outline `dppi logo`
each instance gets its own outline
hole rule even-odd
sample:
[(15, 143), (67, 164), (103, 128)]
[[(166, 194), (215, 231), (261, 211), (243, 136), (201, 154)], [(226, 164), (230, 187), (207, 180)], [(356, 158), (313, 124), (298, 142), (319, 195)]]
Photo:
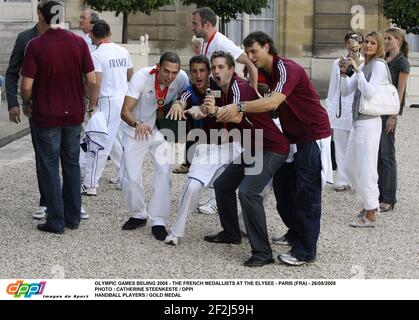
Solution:
[(23, 280), (19, 280), (15, 283), (12, 283), (8, 285), (6, 290), (7, 294), (14, 295), (14, 297), (19, 298), (23, 296), (25, 298), (31, 298), (33, 294), (34, 295), (42, 295), (45, 288), (46, 282), (47, 281), (36, 283), (24, 283)]

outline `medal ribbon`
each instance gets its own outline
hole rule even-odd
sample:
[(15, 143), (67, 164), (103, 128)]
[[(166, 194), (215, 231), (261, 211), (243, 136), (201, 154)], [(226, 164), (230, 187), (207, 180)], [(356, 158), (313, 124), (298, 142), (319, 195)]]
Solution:
[(217, 33), (216, 31), (211, 38), (209, 40), (206, 47), (205, 54), (203, 55), (207, 55), (209, 48), (209, 47), (211, 43), (214, 39)]

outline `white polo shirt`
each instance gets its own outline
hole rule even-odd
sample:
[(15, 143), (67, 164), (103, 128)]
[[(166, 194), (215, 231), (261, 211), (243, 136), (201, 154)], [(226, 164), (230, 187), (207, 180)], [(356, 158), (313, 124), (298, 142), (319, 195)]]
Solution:
[(230, 53), (236, 61), (244, 52), (242, 49), (237, 46), (233, 42), (220, 32), (217, 32), (214, 38), (208, 43), (204, 42), (201, 49), (202, 54), (207, 56), (210, 61), (212, 54), (216, 51), (222, 51)]
[[(156, 74), (150, 74), (152, 67), (147, 67), (141, 69), (135, 73), (130, 82), (127, 94), (125, 95), (139, 100), (133, 111), (133, 116), (139, 121), (141, 121), (152, 128), (154, 128), (156, 121), (156, 116), (157, 106), (155, 88), (155, 80)], [(175, 80), (170, 84), (165, 101), (166, 101), (165, 105), (169, 104), (177, 98), (189, 85), (189, 80), (187, 74), (181, 69)], [(129, 126), (124, 121), (126, 133), (135, 138), (135, 129)]]
[(102, 78), (100, 92), (100, 97), (110, 97), (126, 95), (128, 87), (127, 74), (127, 70), (133, 67), (130, 55), (126, 49), (114, 43), (111, 42), (107, 43), (102, 43), (95, 51), (91, 53), (95, 69), (95, 72), (99, 72), (102, 73)]

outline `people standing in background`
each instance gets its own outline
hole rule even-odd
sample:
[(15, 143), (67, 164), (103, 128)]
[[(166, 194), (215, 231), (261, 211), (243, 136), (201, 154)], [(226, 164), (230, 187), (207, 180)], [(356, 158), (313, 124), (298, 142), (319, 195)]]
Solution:
[[(34, 121), (39, 156), (41, 184), (45, 195), (48, 211), (46, 223), (36, 226), (41, 231), (60, 234), (64, 233), (64, 227), (76, 230), (79, 226), (81, 215), (80, 172), (79, 160), (81, 124), (85, 114), (83, 102), (84, 87), (83, 77), (90, 89), (95, 82), (94, 66), (87, 46), (82, 38), (67, 30), (50, 28), (52, 24), (57, 24), (65, 19), (60, 13), (64, 12), (62, 5), (56, 1), (47, 1), (38, 12), (39, 23), (45, 31), (42, 35), (31, 40), (27, 46), (22, 67), (22, 81), (21, 90), (24, 113)], [(61, 186), (60, 171), (60, 163), (64, 182)]]
[[(386, 63), (383, 59), (385, 54), (384, 47), (384, 38), (378, 33), (374, 31), (366, 35), (363, 45), (363, 52), (365, 59), (365, 64), (358, 66), (357, 62), (352, 58), (348, 58), (349, 62), (340, 62), (341, 74), (342, 75), (341, 84), (342, 95), (346, 96), (354, 92), (353, 105), (353, 124), (348, 143), (345, 160), (345, 169), (352, 184), (355, 188), (358, 199), (361, 201), (363, 208), (360, 213), (356, 214), (353, 221), (349, 224), (353, 227), (375, 227), (379, 202), (378, 175), (377, 167), (378, 161), (378, 153), (382, 126), (381, 117), (364, 115), (359, 112), (361, 97), (362, 96), (369, 100), (376, 92), (378, 85), (391, 81), (391, 76)], [(352, 66), (354, 73), (350, 77), (349, 66)]]
[(380, 144), (378, 160), (378, 182), (380, 194), (380, 211), (385, 212), (393, 210), (397, 200), (396, 194), (397, 186), (397, 167), (395, 143), (395, 133), (397, 121), (397, 117), (402, 115), (405, 102), (405, 94), (407, 82), (410, 70), (410, 65), (408, 60), (409, 46), (404, 34), (402, 30), (398, 28), (390, 28), (385, 31), (384, 35), (386, 54), (386, 61), (390, 70), (393, 84), (398, 90), (400, 101), (400, 110), (398, 115), (388, 115), (382, 116), (382, 131), (380, 140)]
[(206, 7), (196, 9), (193, 13), (192, 22), (192, 31), (197, 38), (202, 38), (203, 42), (201, 50), (201, 54), (206, 55), (210, 59), (214, 51), (222, 51), (230, 53), (234, 57), (235, 61), (242, 64), (246, 67), (249, 74), (249, 80), (251, 85), (257, 93), (258, 87), (257, 89), (258, 74), (257, 69), (247, 56), (245, 52), (224, 35), (218, 31), (216, 27), (218, 18), (214, 11), (210, 8)]
[[(130, 55), (126, 49), (114, 43), (110, 40), (111, 36), (111, 32), (109, 24), (102, 20), (100, 20), (93, 25), (92, 34), (93, 44), (98, 47), (92, 54), (92, 58), (95, 66), (96, 82), (90, 95), (88, 109), (89, 119), (95, 111), (102, 112), (105, 118), (108, 133), (102, 145), (103, 149), (98, 149), (94, 152), (87, 152), (85, 156), (85, 164), (82, 191), (82, 195), (97, 196), (97, 188), (108, 158), (115, 140), (121, 123), (121, 119), (120, 115), (125, 95), (127, 92), (128, 84), (134, 72), (133, 66)], [(121, 158), (113, 160), (121, 161)]]
[(92, 52), (96, 49), (96, 45), (93, 44), (91, 36), (91, 33), (93, 25), (98, 21), (99, 21), (99, 17), (97, 13), (89, 9), (85, 9), (87, 10), (82, 11), (79, 18), (79, 27), (82, 31), (83, 32), (83, 36), (82, 36), (89, 48), (89, 51)]
[[(342, 96), (340, 85), (340, 72), (339, 63), (340, 59), (336, 59), (333, 64), (330, 79), (327, 100), (327, 109), (331, 126), (333, 130), (333, 139), (335, 147), (335, 156), (337, 167), (333, 190), (338, 191), (344, 191), (350, 189), (350, 183), (344, 169), (344, 160), (350, 132), (352, 125), (352, 111), (353, 93), (347, 96)], [(351, 57), (359, 63), (361, 60), (360, 52), (362, 44), (362, 36), (354, 32), (350, 32), (345, 35), (345, 44), (348, 51), (346, 58)]]

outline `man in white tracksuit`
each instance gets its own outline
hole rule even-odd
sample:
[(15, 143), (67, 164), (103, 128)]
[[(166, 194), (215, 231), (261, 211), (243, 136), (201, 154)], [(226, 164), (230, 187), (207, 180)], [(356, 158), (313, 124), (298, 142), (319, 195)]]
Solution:
[[(162, 133), (158, 131), (156, 120), (164, 118), (164, 107), (172, 102), (185, 90), (189, 83), (188, 75), (180, 67), (180, 60), (177, 54), (172, 52), (167, 52), (161, 56), (156, 68), (144, 68), (135, 73), (130, 83), (121, 113), (121, 117), (124, 121), (122, 141), (123, 151), (121, 167), (121, 181), (123, 198), (128, 208), (130, 219), (123, 225), (122, 230), (132, 230), (145, 225), (149, 215), (151, 222), (152, 232), (157, 240), (164, 241), (167, 235), (166, 222), (170, 212), (171, 190), (171, 177), (172, 147), (170, 143), (166, 141)], [(147, 211), (145, 203), (144, 188), (142, 182), (143, 162), (149, 151), (154, 165), (153, 188), (153, 194)]]
[(108, 130), (108, 134), (103, 150), (97, 150), (97, 152), (88, 152), (85, 156), (84, 178), (82, 188), (82, 194), (91, 196), (95, 196), (97, 193), (96, 189), (115, 140), (121, 121), (120, 114), (125, 95), (128, 88), (128, 82), (131, 78), (134, 72), (132, 62), (128, 51), (120, 46), (110, 41), (111, 33), (109, 25), (104, 21), (100, 19), (93, 27), (92, 32), (93, 42), (97, 45), (97, 49), (92, 53), (96, 76), (96, 84), (90, 96), (88, 111), (90, 117), (97, 107), (97, 112), (102, 112), (106, 120)]
[[(354, 93), (350, 94), (347, 96), (342, 96), (340, 86), (341, 78), (339, 66), (338, 64), (340, 59), (336, 59), (333, 64), (329, 85), (327, 100), (327, 109), (331, 126), (333, 130), (333, 139), (335, 146), (335, 154), (337, 166), (334, 187), (334, 191), (344, 191), (350, 188), (349, 180), (344, 169), (345, 157), (349, 136), (352, 126), (352, 106)], [(360, 44), (357, 39), (359, 35), (353, 32), (350, 32), (345, 35), (345, 43), (348, 50), (348, 57), (352, 57), (358, 61), (360, 58)]]

